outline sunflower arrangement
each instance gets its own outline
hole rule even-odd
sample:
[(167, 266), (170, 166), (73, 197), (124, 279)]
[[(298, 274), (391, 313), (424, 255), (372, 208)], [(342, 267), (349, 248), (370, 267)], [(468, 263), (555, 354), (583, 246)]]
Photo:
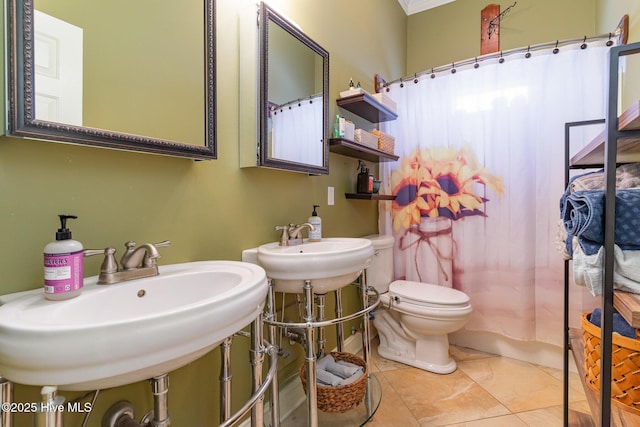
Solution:
[(489, 200), (476, 194), (475, 189), (480, 184), (500, 195), (504, 192), (502, 178), (491, 174), (487, 169), (479, 164), (476, 156), (470, 146), (466, 145), (461, 148), (443, 146), (424, 149), (417, 149), (408, 157), (402, 157), (401, 166), (391, 173), (391, 191), (396, 197), (392, 207), (393, 226), (396, 233), (403, 229), (408, 229), (413, 224), (420, 224), (420, 217), (446, 217), (456, 220), (463, 217), (475, 215), (486, 216), (480, 207)]

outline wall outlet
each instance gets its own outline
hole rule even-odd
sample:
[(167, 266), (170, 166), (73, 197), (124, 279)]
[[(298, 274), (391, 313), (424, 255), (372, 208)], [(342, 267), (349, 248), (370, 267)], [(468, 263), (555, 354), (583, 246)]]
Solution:
[(334, 188), (333, 186), (329, 186), (328, 189), (328, 195), (327, 204), (330, 206), (334, 205)]

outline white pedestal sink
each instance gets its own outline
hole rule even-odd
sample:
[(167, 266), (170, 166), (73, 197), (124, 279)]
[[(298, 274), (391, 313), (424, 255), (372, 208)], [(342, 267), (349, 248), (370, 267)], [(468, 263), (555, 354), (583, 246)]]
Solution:
[(97, 285), (97, 276), (85, 279), (85, 286), (81, 296), (60, 302), (46, 300), (41, 289), (0, 297), (0, 370), (2, 376), (16, 383), (31, 385), (54, 385), (63, 390), (89, 390), (113, 387), (147, 379), (179, 368), (209, 352), (229, 336), (247, 326), (261, 314), (268, 289), (265, 270), (253, 264), (231, 261), (203, 261), (158, 267), (161, 275), (109, 285)]
[(369, 239), (355, 238), (324, 238), (317, 242), (310, 242), (305, 239), (302, 244), (291, 246), (279, 246), (278, 242), (269, 243), (257, 247), (257, 261), (266, 271), (269, 278), (274, 280), (274, 287), (276, 292), (303, 293), (304, 280), (310, 280), (315, 294), (323, 294), (343, 287), (354, 281), (364, 268), (368, 266), (374, 253), (373, 247)]

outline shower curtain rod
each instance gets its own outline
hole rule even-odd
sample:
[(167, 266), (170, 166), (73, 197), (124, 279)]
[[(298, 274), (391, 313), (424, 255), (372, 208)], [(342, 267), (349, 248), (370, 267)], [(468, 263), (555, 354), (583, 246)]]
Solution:
[(296, 100), (292, 100), (280, 105), (278, 105), (274, 103), (269, 103), (269, 108), (272, 110), (281, 109), (287, 107), (288, 105), (290, 109), (292, 105), (298, 103), (299, 106), (301, 102), (309, 100), (311, 104), (312, 103), (314, 98), (316, 98), (322, 96), (322, 95), (321, 91), (320, 93), (310, 95), (306, 97), (297, 99)]
[(582, 38), (551, 42), (544, 43), (535, 45), (487, 54), (469, 59), (434, 68), (428, 69), (410, 76), (403, 77), (388, 82), (376, 74), (374, 78), (375, 91), (380, 92), (383, 88), (387, 88), (394, 83), (409, 81), (414, 80), (417, 84), (417, 79), (422, 76), (430, 74), (433, 79), (436, 73), (450, 70), (454, 74), (457, 68), (473, 64), (475, 68), (479, 67), (481, 62), (492, 59), (498, 59), (501, 64), (504, 61), (505, 57), (520, 53), (524, 53), (527, 58), (531, 57), (531, 52), (545, 50), (553, 47), (553, 54), (558, 52), (560, 47), (574, 44), (582, 42), (581, 49), (587, 48), (587, 42), (607, 40), (607, 45), (611, 46), (616, 39), (618, 44), (627, 44), (629, 19), (628, 15), (624, 15), (614, 32), (590, 37), (585, 36)]

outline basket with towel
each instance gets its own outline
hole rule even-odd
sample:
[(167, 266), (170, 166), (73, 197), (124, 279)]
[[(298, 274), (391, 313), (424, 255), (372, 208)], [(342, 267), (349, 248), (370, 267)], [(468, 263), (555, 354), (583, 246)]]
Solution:
[[(353, 354), (342, 352), (331, 352), (316, 362), (317, 396), (317, 404), (319, 409), (325, 412), (342, 413), (354, 408), (362, 402), (366, 391), (367, 375), (367, 369), (365, 361), (361, 358)], [(306, 363), (299, 368), (299, 373), (305, 393), (307, 389), (306, 370)]]
[[(612, 350), (612, 376), (611, 387), (612, 403), (624, 410), (635, 414), (640, 415), (640, 357), (640, 341), (636, 339), (637, 331), (628, 324), (618, 313), (614, 313), (613, 321)], [(600, 309), (596, 309), (591, 313), (584, 313), (581, 320), (581, 324), (583, 332), (585, 376), (586, 384), (596, 392), (600, 392), (600, 326)]]

